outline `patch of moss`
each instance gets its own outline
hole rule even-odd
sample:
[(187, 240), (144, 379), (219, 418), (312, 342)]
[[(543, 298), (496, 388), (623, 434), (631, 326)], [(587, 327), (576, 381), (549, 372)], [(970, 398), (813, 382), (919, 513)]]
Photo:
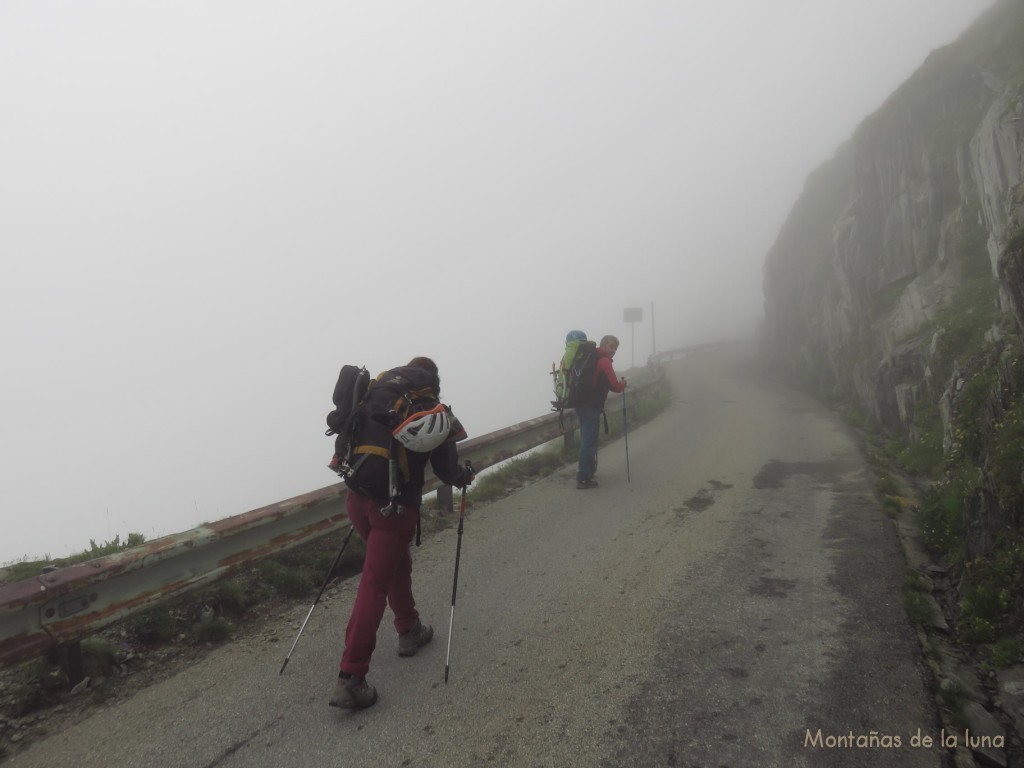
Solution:
[(1024, 393), (1016, 397), (994, 426), (995, 434), (989, 460), (989, 469), (996, 486), (995, 491), (1000, 507), (1009, 510), (1018, 510), (1015, 522), (1021, 524), (1019, 509), (1024, 511)]
[(968, 377), (956, 401), (957, 409), (954, 432), (954, 436), (962, 451), (964, 460), (976, 465), (983, 465), (989, 427), (991, 422), (989, 404), (997, 377), (995, 371), (988, 367), (975, 372)]
[(921, 627), (929, 627), (932, 619), (932, 605), (923, 592), (914, 585), (905, 584), (903, 592), (903, 603), (909, 620), (914, 624)]
[(1005, 250), (1009, 252), (1024, 250), (1024, 228), (1020, 228), (1008, 241)]
[(258, 563), (257, 570), (264, 582), (280, 594), (293, 597), (301, 597), (310, 593), (313, 588), (313, 580), (310, 574), (304, 569), (290, 568), (283, 563), (273, 559), (269, 559)]
[(107, 677), (117, 665), (117, 650), (111, 641), (102, 637), (94, 636), (83, 639), (80, 644), (82, 656), (82, 665), (84, 676), (94, 679)]
[(1022, 657), (1022, 647), (1020, 642), (1016, 637), (1008, 636), (1004, 636), (994, 643), (992, 649), (992, 662), (995, 667), (1002, 669), (1008, 668), (1013, 666), (1020, 662)]
[(966, 552), (964, 521), (964, 506), (968, 498), (979, 492), (978, 472), (972, 468), (965, 468), (955, 473), (951, 472), (924, 494), (918, 509), (919, 523), (923, 541), (929, 550), (955, 567), (963, 563)]
[(134, 614), (127, 619), (126, 626), (132, 635), (145, 645), (154, 645), (168, 642), (179, 633), (178, 622), (167, 606), (158, 606), (149, 610)]
[(938, 407), (931, 400), (923, 400), (915, 405), (914, 416), (915, 437), (911, 440), (901, 440), (893, 441), (890, 451), (899, 466), (914, 475), (934, 478), (940, 475), (944, 465), (943, 436), (943, 426)]
[(191, 636), (195, 643), (214, 643), (223, 641), (229, 639), (234, 629), (233, 625), (228, 621), (221, 617), (215, 617), (208, 620), (199, 622), (198, 624), (194, 625), (191, 631)]

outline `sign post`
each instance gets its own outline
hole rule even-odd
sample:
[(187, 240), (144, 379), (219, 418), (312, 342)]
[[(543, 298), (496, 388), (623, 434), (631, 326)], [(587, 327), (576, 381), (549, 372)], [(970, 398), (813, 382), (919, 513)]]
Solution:
[(654, 304), (653, 299), (651, 302), (650, 315), (652, 338), (652, 344), (651, 355), (654, 356), (657, 352), (655, 340), (655, 333), (654, 310)]
[(635, 307), (624, 309), (624, 321), (631, 324), (631, 368), (635, 366), (635, 323), (642, 321), (642, 317), (643, 313), (642, 308)]

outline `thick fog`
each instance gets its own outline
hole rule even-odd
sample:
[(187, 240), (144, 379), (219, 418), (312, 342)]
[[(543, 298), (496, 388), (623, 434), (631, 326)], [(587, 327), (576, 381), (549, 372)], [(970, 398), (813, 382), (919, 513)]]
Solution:
[[(989, 4), (980, 0), (738, 0), (732, 3), (567, 1), (380, 3), (264, 0), (0, 0), (0, 341), (0, 498), (4, 519), (0, 562), (31, 556), (63, 556), (133, 531), (155, 538), (333, 484), (324, 421), (338, 369), (344, 362), (365, 365), (375, 373), (423, 354), (440, 364), (443, 396), (474, 436), (548, 412), (550, 369), (569, 329), (620, 336), (619, 372), (658, 350), (749, 335), (762, 312), (761, 273), (763, 259), (807, 177), (936, 48), (950, 42)], [(642, 323), (623, 322), (628, 307), (643, 309)]]

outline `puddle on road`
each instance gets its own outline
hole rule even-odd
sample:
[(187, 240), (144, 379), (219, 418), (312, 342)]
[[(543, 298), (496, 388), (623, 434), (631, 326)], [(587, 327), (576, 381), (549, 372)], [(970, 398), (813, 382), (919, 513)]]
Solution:
[(798, 474), (807, 475), (818, 481), (836, 484), (844, 473), (849, 471), (856, 466), (851, 460), (834, 460), (814, 462), (785, 462), (778, 460), (772, 460), (767, 464), (763, 466), (753, 480), (754, 489), (781, 488), (786, 479)]
[(766, 577), (762, 577), (756, 585), (750, 587), (748, 591), (751, 595), (781, 598), (787, 597), (790, 591), (796, 587), (796, 580), (781, 579)]
[(683, 511), (683, 508), (691, 511), (702, 511), (708, 508), (714, 504), (714, 500), (713, 493), (705, 489), (701, 489), (698, 493), (685, 502), (682, 508), (677, 508), (677, 511)]
[(715, 503), (715, 493), (719, 491), (730, 489), (732, 485), (715, 480), (711, 480), (707, 482), (710, 488), (702, 488), (692, 497), (683, 503), (682, 507), (676, 507), (675, 510), (680, 516), (684, 516), (688, 512), (697, 512), (706, 510)]

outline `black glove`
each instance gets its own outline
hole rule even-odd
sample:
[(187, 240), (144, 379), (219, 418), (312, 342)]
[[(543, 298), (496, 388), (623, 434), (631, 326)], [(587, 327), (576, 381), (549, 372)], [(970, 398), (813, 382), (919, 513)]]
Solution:
[(475, 477), (476, 473), (468, 461), (465, 466), (459, 468), (459, 475), (454, 484), (457, 487), (461, 489), (465, 489), (471, 484)]

